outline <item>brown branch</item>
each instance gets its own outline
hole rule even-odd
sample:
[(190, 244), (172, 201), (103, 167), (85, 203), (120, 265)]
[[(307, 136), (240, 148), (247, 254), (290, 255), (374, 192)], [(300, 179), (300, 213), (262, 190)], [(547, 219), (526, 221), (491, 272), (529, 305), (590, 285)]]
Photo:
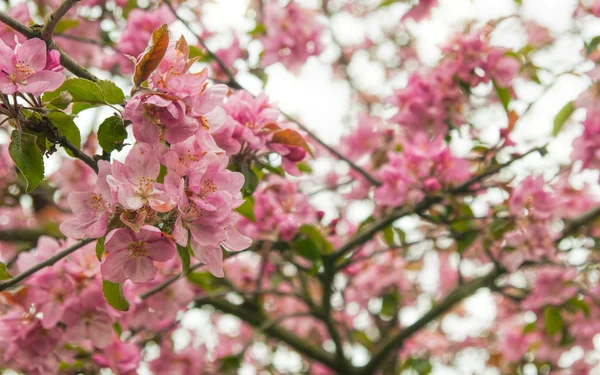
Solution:
[[(47, 42), (48, 49), (52, 50), (56, 50), (59, 52), (61, 65), (78, 77), (84, 78), (93, 81), (98, 81), (99, 79), (79, 64), (67, 54), (52, 40)], [(29, 28), (13, 18), (5, 12), (0, 11), (0, 22), (4, 23), (19, 33), (25, 36), (29, 39), (34, 38), (40, 38), (39, 26), (33, 28)]]
[[(372, 184), (379, 187), (381, 183), (360, 167), (332, 147), (328, 145), (305, 126), (296, 119), (280, 110), (281, 114), (287, 119), (295, 124), (323, 147), (339, 159), (344, 161), (349, 164), (350, 167), (362, 175)], [(168, 0), (162, 0), (169, 8), (173, 14), (196, 38), (207, 52), (211, 58), (213, 58), (229, 79), (227, 83), (231, 88), (245, 90), (243, 86), (237, 81), (231, 71), (218, 56), (209, 49), (203, 39), (181, 18)]]
[(345, 374), (335, 358), (321, 348), (298, 336), (286, 329), (275, 325), (269, 325), (270, 320), (261, 312), (253, 309), (245, 305), (235, 305), (222, 298), (201, 298), (196, 303), (197, 306), (204, 305), (211, 305), (222, 312), (233, 315), (252, 326), (259, 329), (264, 328), (263, 332), (285, 343), (307, 357), (323, 364), (340, 374)]
[(45, 231), (40, 229), (18, 228), (3, 230), (0, 231), (0, 241), (9, 242), (21, 242), (36, 243), (40, 236), (50, 236), (56, 238), (64, 238), (60, 233), (56, 233)]
[(74, 5), (81, 0), (64, 0), (50, 15), (48, 19), (42, 29), (40, 35), (41, 39), (48, 42), (52, 39), (54, 31), (56, 27), (59, 22)]
[(375, 353), (367, 365), (360, 369), (358, 375), (370, 375), (376, 372), (379, 367), (395, 349), (400, 348), (407, 339), (431, 322), (443, 314), (457, 304), (474, 293), (481, 288), (492, 285), (494, 282), (504, 271), (497, 269), (483, 277), (472, 280), (457, 288), (450, 292), (447, 296), (413, 324), (403, 329), (400, 333), (384, 342), (379, 351)]
[(4, 282), (0, 283), (0, 292), (17, 285), (22, 281), (39, 271), (46, 267), (50, 266), (86, 245), (97, 240), (88, 238), (81, 241), (56, 254), (49, 258), (33, 266), (27, 270), (8, 280)]
[(235, 89), (243, 89), (243, 87), (238, 83), (230, 69), (226, 65), (217, 55), (208, 48), (204, 40), (191, 28), (187, 22), (180, 17), (169, 0), (163, 0), (163, 3), (167, 5), (167, 6), (175, 17), (191, 32), (213, 60), (215, 60), (221, 69), (227, 77), (229, 81), (227, 84), (231, 87)]
[[(379, 232), (397, 220), (408, 215), (421, 213), (433, 205), (442, 201), (443, 195), (436, 195), (434, 196), (427, 196), (422, 200), (411, 208), (399, 207), (394, 209), (389, 215), (365, 228), (364, 230), (353, 237), (347, 242), (336, 250), (330, 256), (337, 260), (352, 250), (370, 240)], [(543, 146), (531, 150), (504, 163), (489, 169), (484, 172), (473, 177), (461, 185), (445, 193), (451, 195), (468, 193), (473, 185), (509, 166), (516, 161), (521, 159), (530, 154), (536, 152), (540, 152), (547, 146)]]

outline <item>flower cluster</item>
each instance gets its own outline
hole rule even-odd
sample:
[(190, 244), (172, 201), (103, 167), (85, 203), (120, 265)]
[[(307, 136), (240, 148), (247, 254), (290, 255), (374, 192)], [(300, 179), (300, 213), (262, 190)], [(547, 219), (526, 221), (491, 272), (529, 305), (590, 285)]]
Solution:
[(320, 55), (324, 47), (321, 37), (325, 27), (316, 20), (314, 13), (307, 9), (303, 9), (295, 1), (289, 2), (284, 8), (274, 1), (267, 3), (264, 7), (264, 24), (267, 34), (260, 39), (264, 49), (263, 64), (268, 65), (280, 62), (290, 71), (297, 72), (310, 56)]
[(10, 47), (0, 38), (0, 93), (11, 95), (18, 92), (36, 95), (40, 95), (44, 92), (54, 90), (60, 86), (67, 77), (59, 71), (63, 70), (59, 62), (59, 53), (55, 50), (46, 52), (46, 43), (40, 39), (34, 38), (21, 43), (16, 42), (14, 49)]

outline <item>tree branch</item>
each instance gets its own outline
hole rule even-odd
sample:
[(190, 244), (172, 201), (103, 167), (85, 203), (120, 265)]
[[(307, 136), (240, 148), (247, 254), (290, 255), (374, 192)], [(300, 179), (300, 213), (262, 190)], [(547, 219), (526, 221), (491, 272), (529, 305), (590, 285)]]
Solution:
[[(140, 295), (140, 299), (145, 299), (163, 290), (182, 278), (182, 275), (178, 274), (178, 275), (173, 276), (162, 283)], [(188, 273), (193, 271), (205, 265), (204, 263), (196, 263), (190, 267)]]
[(453, 307), (458, 303), (471, 295), (481, 288), (492, 285), (496, 278), (502, 274), (502, 270), (497, 269), (484, 276), (470, 281), (463, 285), (458, 287), (451, 292), (439, 303), (431, 309), (413, 324), (403, 329), (400, 333), (384, 342), (380, 350), (374, 354), (368, 364), (359, 370), (359, 375), (370, 375), (376, 372), (378, 368), (386, 359), (391, 352), (401, 347), (405, 341), (418, 331)]
[(169, 0), (163, 0), (163, 3), (165, 3), (172, 13), (196, 38), (212, 59), (216, 62), (227, 77), (229, 81), (227, 84), (231, 87), (235, 89), (243, 89), (243, 87), (238, 83), (230, 69), (226, 65), (219, 57), (208, 48), (204, 40), (190, 27), (188, 23), (179, 16), (173, 6)]
[(48, 19), (42, 29), (40, 35), (41, 39), (48, 42), (52, 39), (54, 31), (58, 23), (75, 4), (81, 0), (64, 0), (50, 15)]
[(23, 242), (36, 243), (40, 236), (50, 236), (56, 238), (64, 238), (58, 233), (53, 233), (39, 229), (19, 228), (13, 228), (15, 229), (3, 230), (0, 231), (0, 241), (11, 242)]
[(63, 135), (56, 128), (48, 118), (42, 117), (42, 121), (36, 121), (29, 119), (20, 119), (20, 122), (28, 126), (32, 130), (41, 132), (49, 140), (55, 144), (57, 144), (72, 152), (73, 156), (79, 159), (91, 168), (98, 174), (98, 167), (97, 162), (74, 145)]
[[(93, 81), (98, 81), (98, 78), (76, 62), (76, 61), (67, 54), (52, 40), (46, 42), (49, 50), (53, 49), (59, 51), (61, 65), (78, 77), (84, 78)], [(0, 10), (0, 22), (4, 23), (16, 31), (25, 36), (29, 39), (34, 38), (40, 38), (40, 32), (35, 28), (30, 28), (16, 20), (6, 13)]]
[[(318, 143), (339, 159), (348, 163), (350, 167), (362, 175), (372, 184), (379, 187), (381, 183), (360, 167), (320, 139), (311, 131), (305, 126), (291, 116), (280, 110), (281, 114), (288, 120), (293, 122)], [(207, 52), (217, 63), (229, 79), (227, 83), (231, 88), (245, 90), (243, 86), (236, 80), (231, 71), (218, 56), (209, 49), (203, 39), (179, 16), (169, 0), (162, 0), (169, 8), (173, 14), (196, 38)]]
[[(397, 220), (407, 215), (419, 213), (424, 211), (433, 205), (442, 201), (443, 195), (436, 195), (434, 196), (427, 196), (410, 209), (402, 207), (395, 208), (389, 215), (367, 227), (363, 231), (356, 235), (343, 245), (333, 252), (330, 256), (335, 259), (338, 259), (356, 247), (361, 245), (373, 238), (376, 233), (390, 225)], [(528, 155), (532, 153), (542, 151), (547, 146), (541, 146), (533, 149), (512, 159), (507, 162), (489, 169), (484, 172), (473, 177), (457, 187), (446, 192), (448, 195), (468, 193), (473, 184), (480, 182), (485, 178), (496, 173)]]
[(97, 240), (88, 238), (81, 241), (64, 250), (41, 262), (35, 265), (27, 270), (8, 280), (4, 282), (0, 283), (0, 292), (18, 284), (25, 279), (46, 267), (50, 266), (86, 245)]
[(339, 364), (333, 356), (306, 340), (279, 326), (268, 326), (270, 320), (259, 311), (255, 311), (243, 305), (235, 305), (221, 298), (201, 298), (196, 303), (198, 306), (203, 305), (211, 305), (222, 312), (236, 316), (245, 322), (256, 328), (266, 327), (263, 331), (272, 337), (285, 343), (307, 357), (319, 362), (325, 365), (338, 373), (342, 374)]

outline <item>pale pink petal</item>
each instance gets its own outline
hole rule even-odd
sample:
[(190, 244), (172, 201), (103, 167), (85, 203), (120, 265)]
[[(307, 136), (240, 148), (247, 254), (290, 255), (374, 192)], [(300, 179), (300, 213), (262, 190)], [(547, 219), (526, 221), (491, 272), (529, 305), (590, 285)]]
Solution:
[(131, 242), (135, 241), (135, 240), (130, 229), (120, 228), (112, 231), (107, 235), (105, 243), (105, 247), (106, 251), (111, 252), (117, 252), (128, 247)]
[(52, 71), (44, 70), (35, 73), (27, 78), (27, 85), (20, 85), (19, 91), (26, 93), (30, 93), (34, 95), (40, 95), (45, 92), (54, 90), (61, 86), (67, 77), (62, 73)]
[(45, 67), (46, 63), (46, 54), (47, 52), (46, 47), (46, 43), (40, 39), (34, 38), (26, 41), (20, 46), (19, 46), (16, 51), (17, 60), (22, 61), (35, 71), (40, 71)]
[(138, 284), (147, 282), (152, 280), (155, 278), (157, 270), (152, 261), (149, 257), (141, 257), (136, 259), (132, 258), (125, 262), (124, 267), (125, 276), (133, 282)]
[(251, 239), (243, 235), (234, 227), (230, 226), (225, 231), (226, 235), (226, 239), (222, 244), (228, 249), (234, 251), (239, 251), (244, 250), (250, 247), (252, 243)]
[(155, 242), (148, 242), (146, 245), (146, 249), (148, 253), (152, 260), (160, 262), (164, 262), (170, 259), (175, 255), (176, 249), (175, 243), (170, 240), (166, 238), (160, 240)]
[(101, 270), (102, 278), (108, 281), (116, 283), (124, 282), (127, 279), (124, 267), (126, 262), (129, 260), (129, 252), (124, 250), (120, 251), (109, 253), (107, 257), (101, 266)]

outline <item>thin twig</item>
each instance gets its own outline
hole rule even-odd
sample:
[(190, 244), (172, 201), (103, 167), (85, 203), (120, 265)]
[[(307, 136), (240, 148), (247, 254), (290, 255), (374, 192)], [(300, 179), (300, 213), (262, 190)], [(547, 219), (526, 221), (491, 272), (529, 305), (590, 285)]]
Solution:
[(163, 0), (163, 3), (165, 3), (175, 17), (191, 32), (213, 60), (218, 64), (221, 69), (225, 74), (229, 80), (228, 85), (233, 88), (238, 89), (244, 89), (236, 80), (232, 72), (220, 58), (208, 48), (204, 40), (191, 28), (187, 22), (180, 17), (169, 0)]
[[(183, 277), (179, 274), (174, 276), (173, 276), (162, 283), (140, 295), (140, 299), (145, 299), (165, 289)], [(205, 265), (204, 263), (199, 263), (192, 265), (189, 269), (188, 273), (193, 271)]]
[(73, 253), (84, 246), (96, 240), (96, 239), (87, 238), (58, 253), (47, 259), (37, 264), (23, 272), (12, 278), (4, 282), (0, 283), (0, 292), (5, 290), (18, 284), (30, 276), (43, 269), (54, 264), (60, 260)]
[[(334, 149), (319, 138), (310, 130), (307, 127), (291, 116), (280, 110), (280, 112), (285, 118), (294, 123), (305, 132), (313, 139), (323, 147), (339, 159), (344, 161), (349, 164), (349, 166), (367, 179), (372, 184), (379, 187), (381, 183), (363, 169)], [(207, 52), (217, 63), (223, 72), (224, 72), (230, 81), (226, 83), (233, 89), (239, 89), (247, 91), (235, 78), (231, 71), (218, 56), (211, 51), (207, 46), (205, 42), (177, 13), (169, 0), (162, 0), (169, 8), (175, 17), (192, 33)]]
[[(99, 79), (78, 63), (61, 49), (53, 40), (47, 42), (48, 49), (52, 50), (56, 50), (59, 52), (61, 65), (74, 74), (79, 77), (94, 81), (98, 81)], [(2, 22), (29, 39), (34, 38), (40, 38), (40, 31), (30, 28), (13, 18), (5, 12), (0, 11), (0, 22)]]
[(54, 31), (59, 22), (74, 5), (81, 0), (64, 0), (50, 15), (43, 27), (40, 34), (41, 39), (48, 42), (52, 39)]

